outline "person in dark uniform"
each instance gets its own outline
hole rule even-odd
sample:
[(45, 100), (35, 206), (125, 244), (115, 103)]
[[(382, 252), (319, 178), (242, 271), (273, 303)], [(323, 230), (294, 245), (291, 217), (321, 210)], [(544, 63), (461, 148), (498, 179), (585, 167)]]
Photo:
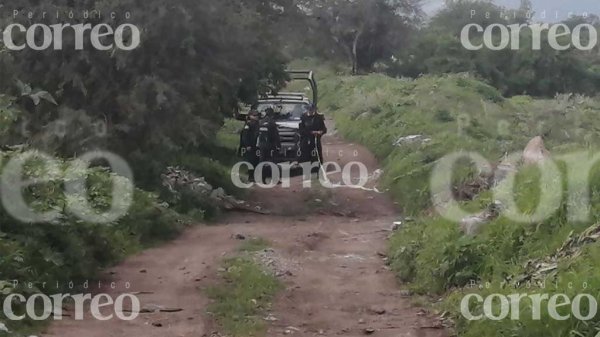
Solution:
[(259, 157), (258, 140), (260, 131), (259, 114), (254, 105), (250, 111), (245, 125), (240, 134), (240, 145), (239, 154), (244, 160), (252, 165), (248, 172), (250, 182), (254, 181), (254, 169), (259, 163), (260, 158)]
[(319, 162), (321, 165), (323, 162), (323, 154), (321, 138), (327, 133), (324, 116), (318, 113), (316, 107), (313, 103), (302, 117), (299, 129), (301, 137), (301, 161), (313, 163)]
[[(265, 111), (266, 114), (264, 119), (260, 123), (260, 134), (258, 143), (259, 143), (260, 162), (274, 162), (281, 149), (281, 143), (277, 124), (276, 123), (274, 108), (267, 108)], [(265, 183), (267, 178), (272, 178), (273, 174), (271, 170), (271, 164), (263, 168), (262, 182)]]

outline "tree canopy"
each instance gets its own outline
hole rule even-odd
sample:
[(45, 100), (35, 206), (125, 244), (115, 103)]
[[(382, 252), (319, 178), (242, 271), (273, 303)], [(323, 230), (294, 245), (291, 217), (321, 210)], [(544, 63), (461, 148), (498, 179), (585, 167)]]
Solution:
[[(270, 26), (282, 14), (274, 4), (256, 0), (246, 1), (179, 0), (166, 2), (158, 0), (56, 1), (51, 3), (29, 0), (12, 7), (39, 15), (44, 11), (61, 14), (35, 20), (49, 25), (62, 22), (69, 13), (75, 13), (70, 23), (108, 24), (114, 26), (124, 23), (135, 24), (141, 30), (141, 45), (132, 51), (114, 49), (103, 51), (94, 49), (87, 38), (81, 51), (73, 48), (75, 35), (65, 30), (62, 51), (29, 49), (5, 52), (0, 55), (1, 89), (16, 96), (24, 113), (20, 118), (28, 133), (12, 139), (14, 143), (26, 142), (46, 150), (68, 156), (91, 148), (102, 147), (121, 154), (137, 167), (136, 173), (143, 181), (157, 178), (160, 169), (178, 153), (189, 151), (202, 152), (213, 146), (214, 135), (225, 117), (231, 115), (240, 102), (252, 102), (259, 92), (281, 87), (285, 80), (285, 62), (279, 42)], [(18, 82), (39, 90), (47, 91), (57, 103), (35, 102), (23, 94)], [(31, 24), (26, 14), (15, 17), (3, 15), (0, 24), (4, 27), (11, 23)], [(93, 7), (105, 15), (84, 19), (81, 14)], [(120, 13), (115, 19), (108, 16), (112, 12)], [(123, 17), (126, 12), (132, 13), (129, 19)], [(17, 41), (24, 36), (14, 36)], [(65, 132), (52, 132), (59, 129)]]
[[(578, 93), (594, 95), (600, 87), (600, 74), (597, 67), (597, 47), (592, 51), (580, 51), (573, 47), (563, 51), (555, 50), (549, 45), (547, 34), (542, 34), (541, 50), (532, 49), (532, 30), (525, 28), (519, 32), (520, 48), (513, 50), (509, 48), (497, 51), (488, 48), (472, 51), (466, 49), (461, 43), (460, 37), (462, 29), (469, 24), (478, 24), (485, 28), (497, 22), (504, 25), (519, 24), (536, 24), (527, 14), (532, 9), (529, 1), (523, 1), (520, 8), (510, 10), (487, 1), (451, 1), (411, 38), (410, 47), (397, 50), (397, 61), (389, 62), (388, 74), (395, 76), (403, 76), (416, 77), (422, 74), (437, 74), (467, 72), (473, 73), (499, 89), (507, 96), (526, 94), (537, 96), (553, 96), (558, 93)], [(568, 26), (572, 27), (580, 23), (588, 23), (598, 27), (598, 18), (594, 16), (584, 17), (574, 17), (564, 23)], [(499, 30), (494, 30), (493, 38), (496, 42), (499, 38)], [(473, 37), (478, 43), (482, 37)]]

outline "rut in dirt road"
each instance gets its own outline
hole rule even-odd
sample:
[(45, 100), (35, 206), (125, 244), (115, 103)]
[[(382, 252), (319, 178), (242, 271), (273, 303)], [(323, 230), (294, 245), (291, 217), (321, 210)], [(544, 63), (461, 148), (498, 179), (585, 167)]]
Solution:
[[(51, 325), (44, 336), (76, 337), (133, 337), (189, 337), (210, 336), (219, 331), (205, 311), (209, 302), (203, 293), (203, 288), (219, 281), (217, 271), (224, 257), (235, 252), (240, 242), (231, 238), (237, 234), (268, 239), (271, 243), (277, 259), (290, 270), (282, 279), (286, 287), (273, 303), (267, 336), (361, 336), (365, 335), (402, 337), (417, 336), (432, 337), (447, 336), (440, 323), (418, 308), (412, 306), (409, 298), (404, 297), (392, 272), (386, 267), (381, 255), (386, 249), (386, 239), (398, 214), (394, 205), (385, 195), (356, 189), (342, 188), (327, 190), (318, 187), (302, 188), (302, 177), (293, 178), (292, 188), (254, 189), (249, 197), (274, 213), (270, 215), (231, 213), (216, 226), (191, 228), (178, 239), (161, 247), (148, 250), (107, 271), (105, 285), (101, 291), (117, 296), (124, 292), (138, 292), (143, 308), (178, 308), (182, 311), (145, 313), (132, 321), (112, 320), (104, 323), (87, 316), (84, 321), (65, 320)], [(364, 163), (372, 174), (377, 168), (377, 162), (365, 148), (342, 141), (334, 136), (324, 138), (325, 161), (337, 161), (342, 166), (353, 161)], [(109, 289), (110, 280), (117, 284), (117, 289)], [(128, 290), (123, 289), (124, 281), (132, 285)], [(331, 175), (331, 180), (336, 183), (341, 178)]]

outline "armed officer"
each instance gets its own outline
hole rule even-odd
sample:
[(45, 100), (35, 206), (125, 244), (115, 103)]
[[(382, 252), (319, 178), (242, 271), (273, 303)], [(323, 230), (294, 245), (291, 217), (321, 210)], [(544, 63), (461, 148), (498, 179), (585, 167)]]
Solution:
[[(275, 116), (275, 112), (273, 108), (270, 107), (265, 110), (265, 117), (260, 123), (259, 150), (260, 158), (260, 162), (268, 162), (276, 164), (275, 160), (281, 149), (281, 143)], [(262, 182), (265, 183), (267, 178), (272, 178), (273, 174), (272, 170), (272, 165), (266, 165), (263, 167)]]
[(240, 145), (239, 154), (245, 161), (251, 164), (251, 166), (248, 171), (249, 181), (254, 182), (254, 176), (255, 168), (259, 163), (259, 155), (258, 140), (260, 131), (259, 114), (255, 106), (253, 106), (250, 111), (246, 122), (240, 134)]
[(318, 162), (320, 166), (323, 162), (323, 155), (321, 137), (327, 133), (327, 129), (325, 123), (324, 115), (318, 113), (316, 106), (312, 103), (306, 113), (302, 116), (299, 128), (301, 139), (301, 158), (302, 162), (309, 162), (314, 163)]

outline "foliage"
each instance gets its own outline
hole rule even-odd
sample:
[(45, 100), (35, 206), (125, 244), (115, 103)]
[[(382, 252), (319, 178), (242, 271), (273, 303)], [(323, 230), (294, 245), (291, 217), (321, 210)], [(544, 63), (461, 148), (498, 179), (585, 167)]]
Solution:
[[(450, 313), (460, 336), (568, 336), (594, 336), (600, 327), (598, 316), (587, 323), (572, 318), (566, 321), (551, 320), (546, 310), (539, 322), (531, 319), (531, 302), (523, 301), (521, 310), (523, 319), (515, 321), (509, 319), (500, 321), (485, 320), (469, 322), (460, 314), (460, 301), (465, 294), (478, 293), (482, 295), (521, 293), (565, 293), (573, 297), (579, 293), (600, 294), (600, 276), (594, 263), (599, 256), (599, 243), (592, 243), (583, 248), (583, 255), (560, 261), (557, 275), (548, 278), (546, 288), (524, 284), (516, 289), (505, 285), (525, 274), (528, 261), (546, 257), (555, 253), (572, 233), (579, 233), (598, 221), (600, 175), (596, 164), (590, 177), (576, 173), (576, 186), (585, 186), (589, 178), (591, 202), (590, 219), (583, 222), (569, 222), (566, 209), (574, 203), (567, 199), (566, 183), (561, 206), (546, 220), (530, 224), (517, 223), (502, 216), (488, 224), (478, 236), (465, 237), (456, 222), (440, 218), (431, 208), (429, 182), (432, 165), (443, 156), (460, 149), (478, 152), (495, 165), (506, 153), (521, 152), (528, 140), (537, 135), (543, 135), (547, 146), (560, 163), (559, 167), (565, 183), (569, 159), (560, 159), (561, 154), (584, 150), (595, 153), (600, 142), (597, 131), (598, 100), (578, 95), (559, 95), (552, 99), (534, 99), (528, 96), (503, 97), (493, 88), (466, 74), (438, 76), (425, 76), (415, 80), (394, 79), (381, 75), (346, 77), (329, 76), (322, 82), (322, 111), (332, 114), (340, 132), (352, 140), (366, 144), (383, 162), (385, 174), (381, 183), (404, 209), (404, 213), (415, 215), (417, 220), (408, 223), (391, 237), (389, 247), (390, 264), (400, 280), (418, 294), (443, 296), (438, 309)], [(534, 167), (520, 171), (516, 178), (514, 193), (520, 210), (526, 214), (535, 211), (539, 197), (539, 171)], [(487, 191), (470, 201), (461, 203), (465, 210), (476, 214), (494, 201), (491, 191)], [(455, 186), (471, 179), (476, 172), (469, 168), (470, 164), (460, 162), (456, 168)], [(393, 146), (398, 137), (420, 134), (432, 139), (428, 142)], [(474, 314), (483, 309), (475, 307)]]
[[(101, 52), (92, 47), (89, 38), (84, 40), (83, 50), (74, 50), (74, 34), (64, 33), (62, 52), (26, 49), (18, 52), (4, 51), (0, 56), (0, 91), (14, 93), (24, 111), (21, 122), (27, 125), (28, 134), (11, 139), (11, 144), (29, 143), (37, 148), (67, 156), (98, 148), (118, 153), (131, 163), (141, 186), (156, 188), (161, 171), (179, 155), (190, 153), (209, 156), (210, 149), (216, 147), (214, 135), (222, 124), (223, 118), (232, 114), (240, 100), (248, 102), (255, 100), (257, 94), (281, 86), (285, 79), (284, 60), (270, 30), (268, 17), (277, 17), (280, 12), (260, 1), (202, 1), (179, 0), (174, 2), (126, 0), (90, 1), (42, 1), (32, 0), (5, 6), (4, 10), (11, 13), (14, 6), (38, 13), (61, 13), (58, 19), (53, 15), (35, 19), (47, 24), (68, 22), (74, 24), (85, 22), (94, 25), (106, 23), (114, 27), (124, 23), (132, 23), (141, 30), (141, 46), (131, 51), (114, 49)], [(22, 95), (14, 79), (18, 79), (37, 94), (43, 87), (57, 102), (35, 101)], [(85, 19), (79, 14), (94, 8), (106, 13), (120, 13), (114, 20), (108, 15)], [(11, 16), (0, 19), (1, 26), (16, 22), (29, 26), (27, 15)], [(76, 14), (73, 19), (65, 19), (70, 11)], [(124, 18), (126, 11), (131, 13), (131, 19)]]
[[(466, 74), (447, 75), (439, 77), (425, 76), (415, 80), (405, 79), (399, 80), (376, 74), (366, 76), (344, 77), (330, 76), (321, 81), (321, 110), (332, 114), (341, 133), (352, 140), (367, 145), (383, 163), (385, 171), (383, 183), (408, 214), (416, 214), (431, 207), (429, 188), (430, 174), (437, 160), (459, 150), (479, 152), (491, 163), (498, 163), (506, 153), (520, 152), (530, 139), (538, 135), (544, 135), (548, 146), (568, 149), (577, 144), (594, 144), (600, 141), (600, 137), (596, 131), (595, 116), (599, 112), (597, 100), (575, 95), (563, 95), (552, 99), (536, 100), (523, 96), (506, 99), (500, 95), (496, 89)], [(455, 182), (467, 181), (473, 172), (469, 163), (460, 162), (456, 169)], [(399, 138), (410, 135), (421, 135), (431, 140), (400, 145), (394, 145)]]
[[(141, 190), (135, 190), (132, 205), (124, 217), (109, 224), (97, 224), (85, 222), (71, 214), (65, 209), (66, 199), (62, 181), (54, 180), (46, 183), (35, 184), (24, 189), (25, 199), (37, 210), (57, 209), (60, 213), (57, 221), (40, 223), (24, 223), (16, 220), (4, 209), (0, 209), (0, 281), (5, 280), (12, 284), (12, 280), (18, 280), (20, 284), (15, 290), (11, 286), (3, 290), (1, 298), (13, 292), (24, 293), (72, 291), (68, 286), (69, 282), (80, 285), (95, 278), (100, 268), (110, 266), (127, 256), (144, 248), (175, 237), (184, 227), (187, 220), (164, 206), (155, 195)], [(111, 203), (112, 179), (122, 179), (99, 167), (85, 171), (89, 191), (87, 195), (76, 195), (71, 197), (88, 199), (95, 210), (103, 210)], [(28, 176), (43, 169), (36, 161), (27, 162), (26, 170)], [(21, 330), (32, 322), (6, 322), (10, 330)], [(4, 161), (3, 166), (15, 153), (3, 153)], [(33, 288), (28, 288), (27, 282), (33, 282)], [(54, 285), (51, 287), (44, 287), (44, 283)], [(64, 162), (64, 167), (70, 163)], [(3, 316), (0, 321), (4, 322)]]
[[(329, 53), (348, 61), (354, 73), (371, 70), (376, 62), (391, 56), (391, 52), (400, 47), (404, 44), (406, 35), (421, 19), (423, 14), (420, 6), (421, 0), (368, 0), (350, 1), (328, 0), (303, 0), (299, 2), (308, 17), (306, 21), (308, 26), (314, 30), (315, 36), (328, 42), (330, 47), (325, 47), (325, 54)], [(324, 52), (316, 55), (324, 56)], [(335, 46), (332, 51), (331, 46)]]
[[(540, 223), (529, 224), (517, 223), (502, 217), (488, 224), (477, 237), (464, 237), (458, 231), (456, 223), (434, 217), (424, 217), (395, 234), (390, 245), (393, 260), (392, 266), (401, 276), (405, 274), (401, 268), (409, 268), (418, 272), (403, 278), (418, 293), (446, 294), (447, 298), (441, 306), (444, 310), (448, 310), (456, 321), (461, 336), (472, 336), (485, 335), (493, 332), (500, 336), (513, 336), (518, 330), (519, 336), (562, 335), (595, 336), (600, 326), (600, 319), (596, 317), (586, 323), (573, 318), (563, 321), (555, 321), (542, 309), (542, 320), (536, 321), (531, 316), (532, 304), (526, 300), (521, 303), (521, 319), (514, 321), (509, 319), (496, 322), (489, 320), (469, 322), (460, 313), (460, 301), (466, 294), (477, 293), (484, 296), (496, 293), (508, 295), (516, 293), (537, 294), (566, 294), (572, 298), (581, 293), (590, 294), (595, 297), (600, 293), (600, 276), (593, 262), (599, 255), (598, 242), (583, 247), (582, 255), (559, 261), (557, 273), (550, 275), (544, 280), (545, 284), (524, 283), (516, 288), (508, 285), (524, 275), (529, 261), (553, 255), (571, 235), (580, 233), (599, 220), (597, 214), (600, 177), (597, 165), (590, 177), (592, 216), (589, 220), (578, 223), (570, 222), (564, 210), (568, 202), (565, 197), (559, 211)], [(521, 182), (516, 185), (520, 209), (526, 213), (535, 211), (536, 204), (531, 205), (526, 201), (539, 198), (539, 191), (524, 182), (537, 180), (532, 169), (519, 173)], [(480, 207), (490, 201), (488, 194), (470, 203)], [(418, 247), (409, 251), (406, 247), (413, 247), (415, 242), (419, 242)], [(474, 307), (471, 312), (477, 313), (481, 311), (481, 307)], [(440, 265), (446, 273), (440, 273)]]
[(223, 273), (224, 283), (208, 289), (208, 294), (214, 301), (208, 309), (214, 316), (216, 320), (228, 335), (236, 337), (247, 336), (259, 336), (267, 330), (263, 318), (266, 311), (270, 309), (270, 304), (274, 296), (282, 286), (276, 278), (263, 270), (263, 268), (247, 257), (237, 257), (226, 260), (224, 264), (225, 272)]
[[(507, 25), (532, 23), (527, 18), (528, 9), (526, 2), (521, 9), (511, 10), (487, 1), (461, 1), (448, 2), (445, 8), (435, 15), (426, 26), (422, 27), (418, 33), (412, 34), (409, 48), (397, 49), (396, 58), (388, 63), (387, 73), (393, 76), (402, 76), (417, 77), (423, 74), (439, 74), (469, 72), (475, 74), (497, 88), (504, 96), (528, 95), (552, 97), (557, 93), (571, 92), (594, 95), (600, 86), (600, 75), (596, 70), (598, 62), (597, 50), (585, 52), (573, 48), (563, 51), (555, 51), (549, 46), (547, 33), (542, 34), (542, 50), (532, 50), (532, 29), (522, 29), (520, 33), (520, 48), (516, 50), (507, 49), (496, 51), (485, 48), (475, 51), (471, 51), (462, 46), (460, 38), (462, 29), (468, 24), (478, 24), (485, 28), (496, 23)], [(575, 17), (565, 23), (571, 27), (581, 22), (591, 23), (598, 27), (597, 17), (591, 16), (586, 19)], [(499, 34), (497, 29), (493, 38), (494, 42), (499, 39)], [(474, 44), (480, 44), (481, 38), (474, 38)], [(582, 34), (584, 40), (589, 37)], [(471, 11), (477, 13), (474, 17)]]

